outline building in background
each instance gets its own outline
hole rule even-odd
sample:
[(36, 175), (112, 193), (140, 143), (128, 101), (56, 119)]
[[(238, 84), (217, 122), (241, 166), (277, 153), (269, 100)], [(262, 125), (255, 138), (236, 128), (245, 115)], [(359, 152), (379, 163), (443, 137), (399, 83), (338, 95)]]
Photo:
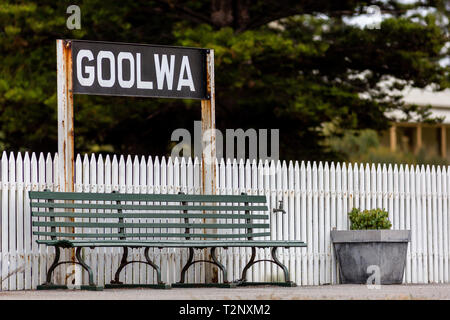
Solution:
[[(409, 152), (417, 155), (420, 151), (425, 152), (427, 156), (436, 157), (438, 156), (450, 161), (450, 90), (446, 90), (441, 92), (434, 92), (430, 90), (413, 88), (405, 91), (404, 97), (404, 101), (409, 104), (414, 104), (422, 106), (426, 106), (431, 105), (432, 117), (444, 117), (443, 122), (438, 124), (427, 124), (413, 121), (407, 122), (398, 121), (393, 123), (390, 129), (381, 135), (381, 145), (388, 146), (392, 152), (396, 151)], [(401, 119), (401, 114), (391, 113), (397, 119)]]

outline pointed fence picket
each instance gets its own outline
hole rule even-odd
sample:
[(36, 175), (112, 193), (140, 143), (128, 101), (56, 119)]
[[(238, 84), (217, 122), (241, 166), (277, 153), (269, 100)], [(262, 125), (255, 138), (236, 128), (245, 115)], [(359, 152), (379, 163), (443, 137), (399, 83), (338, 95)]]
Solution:
[[(270, 211), (271, 239), (301, 240), (307, 242), (307, 248), (291, 248), (279, 252), (279, 257), (291, 270), (291, 279), (299, 285), (335, 284), (339, 282), (338, 271), (329, 231), (333, 229), (344, 230), (349, 228), (348, 213), (354, 207), (365, 209), (381, 207), (387, 209), (394, 229), (409, 229), (413, 235), (408, 246), (404, 283), (448, 283), (450, 278), (450, 168), (438, 166), (389, 165), (303, 162), (231, 160), (220, 159), (216, 164), (217, 181), (216, 194), (239, 194), (266, 195)], [(54, 249), (36, 244), (32, 231), (28, 191), (33, 190), (59, 190), (58, 155), (28, 153), (18, 154), (3, 152), (0, 159), (0, 258), (1, 290), (20, 290), (33, 289), (45, 280), (46, 269), (54, 257)], [(191, 194), (201, 194), (201, 165), (198, 159), (180, 159), (127, 156), (77, 155), (75, 163), (75, 179), (74, 190), (78, 192), (165, 193), (175, 194), (180, 192)], [(95, 280), (101, 285), (110, 282), (119, 264), (123, 250), (119, 248), (83, 249), (83, 254), (94, 270)], [(163, 281), (174, 282), (179, 281), (179, 273), (187, 258), (186, 249), (150, 249), (150, 255), (163, 269)], [(251, 252), (248, 248), (229, 248), (218, 253), (228, 271), (228, 282), (238, 279)], [(129, 283), (155, 283), (155, 271), (142, 264), (126, 266), (119, 280)], [(250, 281), (282, 280), (280, 272), (273, 264), (264, 261), (253, 266), (247, 276)], [(187, 282), (203, 282), (205, 264), (196, 264), (187, 272)], [(63, 265), (56, 268), (55, 281), (62, 282), (70, 268)], [(257, 260), (270, 259), (269, 249), (257, 249)], [(129, 259), (143, 260), (143, 250), (132, 249)], [(281, 203), (287, 214), (278, 214), (271, 211)], [(196, 250), (195, 259), (204, 259), (204, 250)], [(135, 222), (157, 222), (157, 218), (136, 219)], [(109, 232), (109, 229), (96, 229), (91, 232)], [(70, 259), (70, 252), (64, 252), (65, 259)], [(232, 234), (238, 230), (226, 230)]]

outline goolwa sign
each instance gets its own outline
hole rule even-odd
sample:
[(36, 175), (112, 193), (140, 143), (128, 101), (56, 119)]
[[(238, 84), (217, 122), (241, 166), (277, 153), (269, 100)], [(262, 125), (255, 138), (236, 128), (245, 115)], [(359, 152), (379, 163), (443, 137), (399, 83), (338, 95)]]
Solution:
[(84, 94), (126, 96), (157, 97), (199, 99), (207, 99), (206, 60), (207, 49), (183, 47), (174, 47), (137, 44), (71, 40), (73, 85), (73, 93)]

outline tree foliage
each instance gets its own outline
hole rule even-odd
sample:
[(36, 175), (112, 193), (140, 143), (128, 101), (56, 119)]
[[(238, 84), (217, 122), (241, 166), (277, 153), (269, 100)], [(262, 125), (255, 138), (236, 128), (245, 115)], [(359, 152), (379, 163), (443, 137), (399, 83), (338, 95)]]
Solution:
[[(419, 4), (400, 4), (395, 1), (337, 1), (315, 0), (242, 1), (230, 0), (196, 1), (163, 0), (155, 1), (125, 0), (106, 4), (102, 1), (88, 0), (77, 3), (81, 9), (81, 30), (68, 30), (66, 25), (68, 1), (1, 1), (0, 7), (0, 146), (9, 150), (55, 152), (57, 148), (56, 103), (56, 39), (64, 38), (197, 46), (215, 49), (216, 111), (216, 125), (218, 129), (235, 128), (280, 128), (280, 154), (282, 159), (336, 159), (337, 155), (325, 143), (325, 137), (339, 135), (348, 129), (387, 129), (389, 122), (385, 112), (396, 108), (405, 111), (406, 116), (412, 112), (418, 113), (428, 120), (426, 110), (403, 104), (398, 96), (388, 93), (382, 82), (388, 79), (390, 88), (400, 89), (407, 85), (422, 87), (432, 84), (439, 90), (449, 86), (448, 68), (438, 62), (448, 54), (448, 22), (445, 1), (421, 2), (420, 7), (433, 9), (427, 15), (412, 14)], [(170, 153), (170, 135), (175, 128), (186, 128), (193, 131), (193, 121), (201, 118), (199, 101), (87, 96), (75, 96), (75, 152), (105, 152), (162, 155)], [(373, 3), (390, 16), (383, 20), (379, 29), (363, 28), (347, 23), (345, 18), (361, 13)]]

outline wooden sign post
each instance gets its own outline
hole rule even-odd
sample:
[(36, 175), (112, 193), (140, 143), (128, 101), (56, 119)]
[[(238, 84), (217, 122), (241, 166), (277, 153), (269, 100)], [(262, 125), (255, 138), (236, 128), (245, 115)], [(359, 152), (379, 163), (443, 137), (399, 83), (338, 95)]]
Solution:
[[(214, 63), (214, 50), (208, 50), (207, 57), (207, 92), (209, 99), (201, 100), (202, 142), (202, 194), (215, 194), (216, 186), (216, 146), (215, 123), (215, 108)], [(205, 279), (206, 283), (218, 283), (218, 270), (216, 266), (212, 264), (205, 264)], [(210, 261), (212, 260), (210, 254), (206, 248), (204, 251), (205, 258)], [(216, 219), (208, 219), (207, 223), (216, 223)], [(205, 233), (209, 231), (205, 229)]]
[[(59, 174), (60, 191), (74, 191), (74, 129), (73, 94), (80, 94), (194, 99), (201, 100), (201, 108), (202, 132), (207, 139), (202, 139), (202, 194), (214, 194), (216, 187), (215, 163), (216, 159), (214, 69), (214, 51), (209, 49), (107, 42), (72, 40), (57, 40), (58, 134)], [(206, 282), (217, 282), (217, 269), (206, 264)], [(74, 262), (74, 251), (71, 255)]]
[[(73, 192), (74, 188), (74, 133), (73, 108), (72, 53), (69, 41), (61, 40), (57, 40), (57, 103), (58, 133), (59, 191), (66, 192)], [(61, 273), (57, 269), (55, 283), (60, 283), (65, 282), (62, 277)], [(73, 247), (70, 251), (70, 260), (75, 262), (75, 250)], [(81, 278), (79, 274), (75, 274), (76, 281)], [(74, 263), (71, 270), (77, 270)], [(69, 232), (74, 232), (74, 230), (69, 230)]]

